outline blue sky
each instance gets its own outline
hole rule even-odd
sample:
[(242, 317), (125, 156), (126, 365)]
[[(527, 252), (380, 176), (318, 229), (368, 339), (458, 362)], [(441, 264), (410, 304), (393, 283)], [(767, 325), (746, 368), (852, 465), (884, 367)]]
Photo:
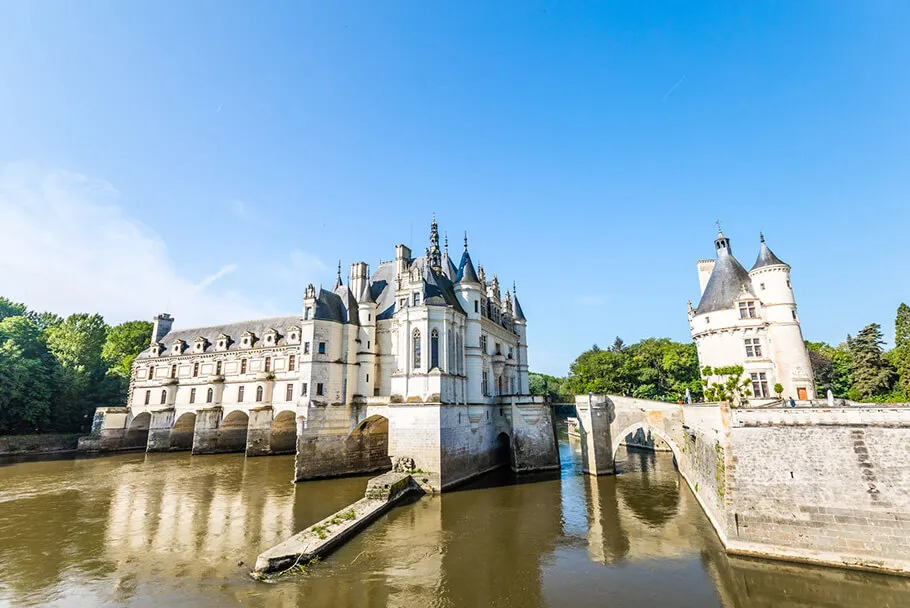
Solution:
[(899, 2), (636, 3), (468, 2), (120, 3), (27, 1), (0, 4), (0, 223), (7, 224), (0, 246), (0, 293), (63, 313), (95, 309), (114, 322), (170, 310), (181, 326), (297, 312), (306, 283), (332, 283), (336, 262), (390, 260), (399, 241), (422, 253), (433, 211), (457, 252), (468, 229), (472, 256), (507, 284), (516, 281), (529, 324), (532, 369), (563, 375), (577, 354), (592, 345), (659, 335), (688, 341), (686, 300), (699, 298), (695, 260), (713, 255), (714, 221), (720, 219), (738, 257), (748, 268), (757, 254), (759, 230), (776, 253), (790, 264), (806, 338), (836, 342), (870, 322), (880, 322), (890, 338), (896, 306), (910, 300), (909, 189), (910, 183), (910, 4)]

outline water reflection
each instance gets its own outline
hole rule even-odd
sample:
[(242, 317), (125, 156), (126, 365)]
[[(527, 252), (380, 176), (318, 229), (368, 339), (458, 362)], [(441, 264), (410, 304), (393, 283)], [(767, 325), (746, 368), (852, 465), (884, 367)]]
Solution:
[(395, 510), (309, 572), (270, 584), (255, 583), (245, 574), (257, 553), (363, 495), (365, 477), (290, 484), (293, 456), (247, 459), (240, 455), (190, 457), (185, 454), (135, 454), (91, 459), (21, 462), (0, 468), (0, 605), (126, 605), (217, 606), (240, 603), (259, 606), (603, 606), (910, 606), (910, 580), (766, 561), (728, 558), (694, 497), (675, 472), (671, 454), (621, 450), (616, 457), (621, 475), (596, 478), (581, 475), (576, 448), (563, 434), (560, 443), (562, 466), (559, 475), (518, 479), (502, 470), (443, 497), (427, 497)]

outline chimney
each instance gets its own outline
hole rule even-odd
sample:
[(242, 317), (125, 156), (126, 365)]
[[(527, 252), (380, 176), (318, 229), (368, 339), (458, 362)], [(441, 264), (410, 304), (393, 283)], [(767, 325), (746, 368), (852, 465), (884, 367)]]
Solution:
[(171, 330), (174, 320), (168, 313), (162, 313), (153, 318), (153, 322), (152, 343), (160, 342)]
[(400, 275), (406, 272), (410, 266), (411, 258), (411, 251), (406, 245), (401, 244), (396, 246), (396, 264), (397, 274)]

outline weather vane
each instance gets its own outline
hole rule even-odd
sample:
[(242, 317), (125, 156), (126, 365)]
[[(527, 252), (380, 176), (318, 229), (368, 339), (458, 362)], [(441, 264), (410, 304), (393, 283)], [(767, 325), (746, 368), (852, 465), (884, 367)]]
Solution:
[(722, 233), (721, 226), (721, 224), (719, 220), (716, 220), (715, 224), (716, 224), (718, 231), (718, 233)]

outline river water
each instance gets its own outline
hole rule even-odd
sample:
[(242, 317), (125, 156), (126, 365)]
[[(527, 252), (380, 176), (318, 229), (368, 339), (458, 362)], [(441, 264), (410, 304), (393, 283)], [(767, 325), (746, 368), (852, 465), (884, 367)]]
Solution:
[(125, 454), (106, 457), (0, 463), (0, 605), (5, 606), (362, 606), (499, 606), (766, 607), (807, 606), (910, 607), (910, 579), (727, 556), (691, 492), (675, 471), (670, 454), (619, 450), (619, 476), (593, 478), (580, 474), (578, 446), (567, 439), (563, 423), (559, 442), (563, 465), (560, 474), (517, 480), (507, 471), (494, 472), (459, 490), (394, 509), (354, 540), (302, 574), (283, 577), (275, 583), (256, 582), (247, 575), (258, 553), (364, 495), (367, 477), (291, 484), (293, 457), (245, 458), (241, 455), (208, 456)]

